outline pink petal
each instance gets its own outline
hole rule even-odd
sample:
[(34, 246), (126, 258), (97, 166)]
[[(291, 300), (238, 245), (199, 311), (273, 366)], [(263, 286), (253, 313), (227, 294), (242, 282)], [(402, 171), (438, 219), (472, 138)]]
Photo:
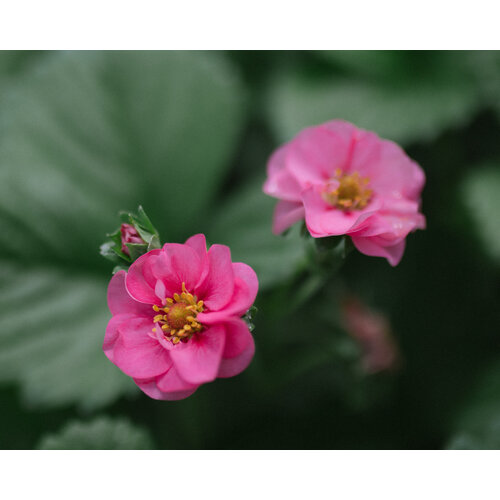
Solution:
[(185, 244), (189, 246), (195, 250), (199, 257), (202, 266), (202, 270), (199, 277), (197, 284), (195, 285), (195, 289), (201, 286), (207, 275), (209, 270), (209, 262), (205, 236), (202, 234), (196, 234), (188, 239)]
[(369, 132), (364, 132), (361, 139), (357, 142), (350, 168), (352, 172), (356, 171), (370, 179), (369, 187), (380, 195), (391, 196), (397, 198), (407, 197), (414, 200), (418, 198), (425, 182), (425, 176), (423, 170), (407, 156), (405, 152), (396, 144), (391, 141), (380, 139), (376, 134)]
[(304, 207), (302, 202), (296, 202), (280, 200), (277, 204), (274, 212), (272, 232), (277, 235), (280, 234), (297, 222), (303, 219), (305, 214)]
[(356, 128), (347, 122), (335, 121), (320, 126), (308, 128), (299, 133), (290, 144), (290, 151), (287, 157), (287, 168), (295, 177), (304, 189), (313, 185), (321, 184), (326, 180), (333, 176), (337, 168), (344, 170), (350, 158), (353, 136), (356, 132)]
[(200, 385), (196, 384), (192, 384), (187, 382), (181, 378), (174, 364), (165, 374), (157, 378), (157, 385), (160, 390), (164, 392), (172, 392), (189, 391), (194, 390)]
[(167, 297), (172, 297), (174, 293), (179, 291), (179, 284), (172, 267), (171, 260), (165, 251), (161, 250), (159, 254), (155, 256), (151, 259), (151, 270), (156, 280), (155, 289), (155, 294), (159, 299), (163, 299)]
[(214, 324), (226, 320), (235, 316), (240, 317), (247, 312), (254, 302), (258, 291), (258, 281), (257, 276), (251, 267), (243, 263), (233, 263), (233, 268), (235, 276), (235, 286), (233, 296), (225, 308), (215, 312), (206, 312), (198, 314), (198, 320), (204, 324)]
[(392, 245), (398, 242), (412, 231), (425, 227), (425, 217), (418, 213), (402, 215), (377, 213), (370, 217), (361, 224), (356, 224), (355, 228), (350, 230), (348, 234), (352, 236), (368, 238), (377, 236), (383, 239), (380, 242), (383, 246)]
[(114, 352), (114, 362), (123, 372), (132, 377), (141, 379), (154, 377), (163, 374), (169, 369), (172, 364), (168, 352), (160, 344), (157, 339), (150, 336), (153, 325), (151, 320), (136, 318), (126, 322), (121, 323), (119, 327), (119, 336), (115, 343)]
[(405, 247), (405, 239), (391, 246), (383, 246), (374, 238), (367, 238), (352, 236), (353, 243), (358, 250), (365, 255), (383, 257), (387, 259), (391, 266), (396, 266), (400, 261), (404, 253)]
[(164, 392), (159, 389), (155, 380), (146, 380), (134, 379), (134, 381), (141, 390), (147, 395), (152, 398), (156, 400), (169, 400), (171, 401), (184, 399), (193, 394), (196, 390), (198, 386), (196, 386), (192, 389), (184, 391)]
[(321, 237), (346, 234), (356, 223), (359, 217), (373, 212), (378, 209), (379, 203), (375, 200), (371, 202), (362, 210), (345, 211), (332, 207), (322, 199), (321, 194), (317, 189), (311, 188), (303, 192), (303, 196), (305, 211), (305, 219), (307, 227), (313, 237)]
[(234, 291), (234, 274), (231, 259), (230, 249), (226, 246), (222, 245), (212, 245), (208, 253), (209, 263), (209, 271), (202, 288), (197, 292), (199, 297), (203, 299), (206, 306), (209, 310), (216, 311), (222, 309), (230, 300)]
[(200, 233), (192, 236), (186, 240), (185, 244), (189, 246), (194, 249), (200, 258), (201, 260), (207, 253), (206, 239), (204, 235)]
[(126, 288), (125, 283), (127, 273), (124, 271), (118, 271), (112, 278), (108, 286), (107, 297), (108, 305), (110, 310), (113, 315), (120, 314), (133, 314), (139, 316), (151, 316), (152, 306), (134, 300), (129, 294)]
[(253, 339), (248, 327), (244, 320), (237, 318), (230, 320), (223, 323), (226, 331), (226, 335), (224, 351), (222, 355), (223, 358), (233, 358), (240, 355), (253, 341)]
[(181, 349), (173, 349), (169, 351), (170, 356), (174, 363), (180, 376), (185, 380), (193, 384), (200, 384), (212, 381), (216, 378), (224, 348), (225, 338), (225, 331), (222, 326), (216, 325), (191, 338)]
[(156, 249), (148, 252), (137, 259), (130, 267), (126, 277), (126, 287), (129, 293), (136, 301), (149, 304), (161, 304), (161, 302), (155, 294), (156, 278), (153, 274), (151, 267), (153, 257), (157, 256), (162, 250)]
[(226, 378), (231, 377), (237, 375), (246, 369), (250, 363), (253, 358), (255, 351), (255, 346), (254, 341), (252, 336), (251, 341), (245, 350), (238, 356), (231, 358), (226, 359), (222, 359), (219, 367), (219, 371), (217, 376), (221, 378)]
[(301, 186), (296, 179), (285, 167), (285, 161), (287, 152), (290, 148), (289, 143), (275, 151), (269, 160), (267, 168), (268, 170), (268, 177), (263, 187), (263, 191), (267, 194), (284, 200), (295, 201), (300, 201)]
[(137, 317), (132, 314), (119, 314), (112, 317), (107, 326), (103, 343), (103, 349), (105, 354), (111, 362), (114, 362), (114, 355), (113, 353), (115, 344), (119, 337), (119, 327), (124, 323), (129, 322)]
[(196, 250), (189, 246), (181, 244), (171, 243), (166, 243), (163, 248), (164, 256), (163, 256), (165, 268), (161, 274), (158, 274), (158, 270), (155, 266), (155, 273), (162, 281), (165, 285), (167, 290), (174, 292), (180, 292), (182, 289), (182, 283), (184, 282), (187, 290), (193, 292), (198, 284), (203, 268), (202, 262)]

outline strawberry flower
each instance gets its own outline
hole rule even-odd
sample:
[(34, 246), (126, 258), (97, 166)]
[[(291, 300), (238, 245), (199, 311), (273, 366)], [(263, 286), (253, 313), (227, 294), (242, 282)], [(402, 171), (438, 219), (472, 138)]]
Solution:
[(229, 247), (222, 245), (212, 245), (207, 252), (205, 235), (199, 234), (188, 239), (185, 244), (166, 243), (161, 249), (151, 250), (134, 261), (128, 271), (118, 271), (111, 280), (108, 289), (108, 303), (112, 316), (106, 331), (103, 348), (108, 359), (134, 380), (141, 390), (154, 399), (175, 400), (188, 397), (202, 384), (213, 381), (218, 377), (231, 377), (240, 373), (248, 366), (254, 355), (254, 341), (247, 324), (242, 318), (254, 302), (259, 287), (256, 273), (246, 263), (232, 263)]
[(352, 124), (339, 120), (334, 120), (318, 126), (308, 128), (299, 133), (293, 140), (279, 148), (271, 157), (268, 164), (268, 177), (263, 188), (265, 193), (279, 199), (274, 215), (273, 232), (279, 234), (303, 218), (311, 236), (315, 238), (343, 235), (350, 236), (355, 247), (365, 255), (385, 257), (393, 267), (399, 263), (404, 252), (406, 236), (412, 231), (425, 228), (425, 217), (419, 212), (421, 192), (425, 183), (425, 177), (421, 168), (395, 143), (381, 139), (376, 134), (357, 128)]

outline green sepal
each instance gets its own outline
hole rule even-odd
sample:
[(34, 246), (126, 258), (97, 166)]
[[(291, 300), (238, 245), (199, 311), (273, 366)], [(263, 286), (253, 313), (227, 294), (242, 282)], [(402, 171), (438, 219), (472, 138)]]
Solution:
[(127, 248), (129, 249), (131, 262), (133, 262), (139, 258), (141, 256), (148, 251), (148, 245), (144, 244), (128, 243), (126, 243)]
[(120, 214), (123, 222), (133, 225), (141, 237), (147, 245), (147, 251), (154, 249), (160, 248), (161, 246), (159, 234), (144, 210), (142, 206), (139, 206), (136, 214), (129, 212), (121, 212)]
[(127, 262), (129, 265), (133, 260), (121, 250), (121, 232), (119, 227), (115, 232), (107, 234), (109, 239), (104, 242), (100, 247), (100, 254), (104, 257), (116, 263)]

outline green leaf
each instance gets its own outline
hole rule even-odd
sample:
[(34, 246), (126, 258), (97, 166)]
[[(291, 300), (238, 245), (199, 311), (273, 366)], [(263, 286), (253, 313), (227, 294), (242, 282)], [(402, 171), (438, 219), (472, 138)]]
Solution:
[(461, 196), (473, 222), (474, 233), (478, 235), (486, 253), (492, 257), (498, 263), (500, 263), (500, 165), (484, 165), (471, 169), (470, 173), (462, 183)]
[(146, 430), (136, 426), (127, 420), (122, 418), (99, 417), (87, 422), (77, 421), (73, 421), (69, 423), (57, 433), (43, 437), (37, 448), (45, 450), (137, 450), (152, 449), (153, 445), (151, 437)]
[(115, 399), (119, 394), (136, 392), (133, 382), (108, 361), (102, 350), (104, 332), (110, 316), (106, 303), (106, 293), (107, 281), (93, 276), (48, 267), (13, 264), (7, 261), (0, 261), (0, 381), (18, 380), (22, 383), (24, 399), (32, 405), (49, 406), (78, 402), (81, 407), (90, 409), (101, 406)]
[(160, 232), (168, 235), (170, 241), (183, 239), (199, 228), (197, 217), (213, 197), (234, 146), (242, 121), (241, 89), (235, 76), (222, 58), (212, 54), (165, 52), (53, 53), (33, 70), (10, 96), (2, 114), (4, 131), (0, 147), (0, 213), (3, 229), (0, 235), (0, 246), (4, 252), (24, 259), (41, 258), (55, 262), (76, 261), (95, 264), (101, 259), (96, 251), (102, 237), (116, 226), (116, 215), (119, 210), (143, 204)]
[(355, 74), (364, 75), (372, 77), (383, 77), (388, 74), (393, 74), (401, 70), (405, 66), (405, 62), (410, 60), (408, 52), (400, 51), (386, 51), (375, 50), (371, 51), (361, 50), (321, 50), (316, 52), (323, 60)]
[(466, 51), (464, 60), (470, 67), (477, 80), (478, 86), (478, 90), (484, 98), (486, 104), (491, 105), (500, 117), (500, 100), (498, 95), (498, 91), (500, 84), (500, 52), (496, 51)]
[(441, 69), (426, 75), (414, 69), (410, 77), (386, 73), (384, 79), (362, 78), (355, 75), (332, 75), (314, 77), (302, 75), (294, 70), (281, 72), (275, 79), (271, 86), (268, 100), (270, 117), (279, 141), (289, 140), (303, 128), (334, 119), (344, 119), (360, 127), (375, 131), (382, 137), (407, 144), (412, 141), (431, 140), (448, 127), (456, 127), (470, 120), (480, 101), (471, 76), (446, 60)]
[(214, 219), (214, 223), (208, 233), (212, 242), (228, 245), (231, 249), (233, 261), (241, 261), (251, 266), (258, 275), (260, 290), (273, 286), (293, 276), (304, 261), (305, 257), (304, 245), (296, 226), (285, 236), (275, 236), (271, 230), (273, 212), (276, 201), (262, 192), (263, 179), (259, 178), (253, 180), (237, 191), (220, 207)]
[(118, 211), (143, 204), (158, 229), (172, 241), (181, 241), (203, 228), (204, 215), (221, 183), (243, 121), (243, 96), (239, 80), (223, 56), (213, 53), (173, 52), (69, 52), (49, 54), (30, 67), (9, 94), (0, 117), (0, 257), (3, 261), (2, 304), (3, 311), (0, 324), (0, 378), (21, 382), (27, 401), (31, 404), (51, 405), (76, 403), (84, 407), (95, 407), (109, 403), (132, 388), (134, 384), (104, 357), (101, 346), (109, 314), (104, 296), (111, 270), (99, 254), (99, 244), (105, 234), (116, 227)]

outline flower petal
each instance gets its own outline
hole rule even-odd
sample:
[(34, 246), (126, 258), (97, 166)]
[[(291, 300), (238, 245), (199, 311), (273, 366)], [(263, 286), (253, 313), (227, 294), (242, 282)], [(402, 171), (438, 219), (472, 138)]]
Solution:
[(425, 175), (422, 169), (406, 155), (403, 149), (392, 141), (380, 139), (375, 133), (363, 131), (362, 135), (356, 144), (350, 168), (352, 172), (356, 171), (363, 176), (367, 176), (370, 180), (369, 187), (378, 193), (397, 198), (407, 197), (413, 200), (418, 199), (425, 182)]
[(247, 312), (254, 302), (258, 291), (258, 281), (257, 276), (251, 267), (243, 263), (233, 263), (233, 268), (235, 276), (235, 284), (233, 296), (225, 308), (214, 312), (203, 312), (198, 315), (198, 320), (204, 324), (214, 324), (226, 320), (235, 316), (240, 317)]
[(288, 201), (280, 200), (276, 205), (273, 218), (273, 223), (272, 232), (277, 236), (297, 222), (304, 218), (305, 213), (303, 203), (301, 202)]
[(112, 278), (108, 286), (107, 296), (108, 306), (113, 315), (120, 314), (133, 314), (139, 316), (151, 316), (151, 306), (137, 301), (132, 298), (128, 292), (125, 284), (127, 273), (124, 271), (118, 271)]
[(148, 252), (137, 259), (130, 267), (126, 277), (126, 287), (130, 295), (138, 302), (150, 304), (161, 304), (161, 302), (155, 294), (155, 288), (157, 280), (152, 271), (151, 265), (152, 263), (152, 257), (157, 256), (162, 250), (156, 249)]
[(208, 253), (209, 263), (209, 271), (202, 288), (197, 292), (199, 297), (203, 298), (205, 304), (208, 309), (215, 311), (222, 309), (230, 300), (234, 291), (234, 273), (232, 265), (230, 250), (226, 245), (212, 245)]
[(405, 241), (404, 239), (392, 245), (384, 246), (380, 245), (380, 240), (368, 237), (368, 238), (352, 236), (352, 241), (356, 248), (362, 253), (366, 255), (373, 256), (383, 257), (387, 259), (391, 266), (396, 266), (400, 261), (404, 253), (405, 247)]
[(356, 223), (359, 217), (374, 212), (378, 209), (380, 204), (377, 200), (373, 200), (362, 210), (345, 211), (331, 206), (322, 199), (320, 192), (316, 189), (310, 188), (303, 193), (303, 198), (305, 210), (305, 219), (307, 227), (313, 237), (321, 237), (346, 234)]
[(195, 287), (195, 289), (199, 287), (203, 282), (207, 275), (209, 270), (209, 264), (207, 248), (206, 243), (206, 239), (204, 235), (200, 233), (193, 236), (188, 239), (185, 244), (189, 246), (195, 250), (199, 257), (202, 267), (202, 271), (199, 278), (198, 282)]
[(129, 321), (121, 323), (118, 329), (119, 335), (114, 348), (114, 362), (123, 372), (132, 377), (141, 379), (154, 377), (163, 374), (169, 369), (172, 364), (168, 351), (164, 349), (158, 341), (150, 335), (152, 328), (152, 321), (140, 318), (134, 318)]
[(255, 346), (254, 341), (252, 336), (251, 341), (244, 351), (238, 356), (231, 358), (226, 359), (222, 359), (219, 367), (219, 371), (217, 376), (221, 378), (226, 378), (231, 377), (237, 375), (247, 368), (253, 358), (255, 351)]
[(103, 343), (103, 349), (105, 354), (111, 362), (114, 362), (114, 348), (117, 341), (119, 337), (119, 327), (124, 323), (129, 322), (137, 317), (132, 314), (117, 314), (111, 318), (107, 326)]
[(201, 233), (192, 236), (186, 240), (185, 245), (189, 246), (195, 250), (200, 258), (201, 259), (207, 255), (207, 251), (206, 240), (205, 235)]
[(357, 131), (353, 125), (342, 121), (333, 121), (320, 126), (308, 128), (299, 133), (290, 144), (290, 151), (287, 157), (287, 168), (295, 177), (303, 188), (314, 185), (321, 184), (334, 175), (336, 168), (344, 170), (349, 161), (352, 147), (353, 136)]
[(233, 358), (240, 355), (253, 341), (253, 339), (248, 327), (244, 320), (237, 318), (224, 322), (224, 325), (226, 332), (225, 344), (224, 351), (222, 355), (223, 358)]
[(217, 377), (219, 366), (224, 349), (225, 339), (225, 331), (222, 325), (216, 325), (197, 335), (193, 336), (181, 349), (173, 349), (169, 351), (170, 356), (174, 363), (180, 376), (189, 383), (196, 384), (200, 384), (212, 381)]
[(268, 177), (263, 187), (263, 191), (267, 194), (284, 200), (293, 201), (300, 201), (300, 197), (301, 189), (300, 185), (293, 175), (284, 167), (286, 166), (285, 159), (290, 147), (288, 144), (276, 150), (270, 158), (267, 167), (268, 173)]
[(159, 400), (179, 400), (184, 399), (193, 394), (196, 390), (199, 387), (197, 386), (189, 390), (184, 391), (164, 392), (159, 389), (155, 379), (149, 380), (134, 379), (134, 381), (137, 385), (145, 394), (154, 399)]
[(188, 291), (193, 291), (197, 285), (203, 270), (202, 262), (196, 250), (189, 246), (181, 244), (172, 243), (168, 243), (163, 246), (162, 268), (158, 268), (158, 262), (155, 268), (155, 273), (158, 278), (162, 280), (167, 290), (171, 292), (180, 292), (182, 289), (182, 283), (184, 283)]
[(157, 385), (160, 390), (164, 392), (172, 392), (189, 391), (197, 388), (200, 384), (192, 384), (188, 382), (181, 378), (175, 365), (173, 364), (171, 368), (167, 372), (161, 376), (157, 378)]

